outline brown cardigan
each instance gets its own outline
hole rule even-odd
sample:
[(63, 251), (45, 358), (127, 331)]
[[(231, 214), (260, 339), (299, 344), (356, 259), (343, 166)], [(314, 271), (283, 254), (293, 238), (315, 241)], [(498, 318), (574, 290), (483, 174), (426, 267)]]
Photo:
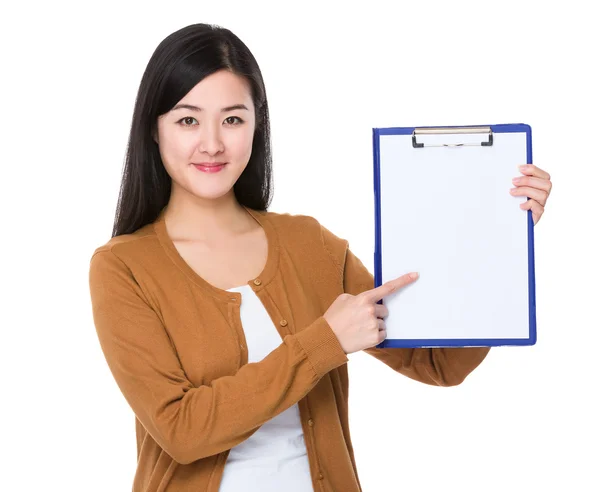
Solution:
[[(89, 280), (94, 322), (104, 355), (118, 385), (136, 416), (138, 463), (133, 486), (133, 492), (217, 492), (229, 449), (247, 439), (266, 421), (298, 402), (315, 492), (352, 492), (361, 490), (348, 426), (348, 358), (322, 315), (341, 292), (357, 294), (374, 286), (373, 276), (348, 248), (348, 242), (334, 235), (313, 217), (257, 211), (245, 208), (264, 229), (268, 240), (268, 259), (262, 274), (247, 282), (265, 306), (283, 342), (260, 362), (248, 364), (244, 333), (239, 316), (241, 293), (224, 291), (206, 282), (183, 260), (167, 234), (163, 211), (154, 224), (146, 225), (134, 233), (115, 237), (94, 251), (90, 264)], [(382, 349), (372, 348), (365, 351), (403, 375), (428, 384), (446, 386), (459, 384), (485, 357), (490, 348)]]

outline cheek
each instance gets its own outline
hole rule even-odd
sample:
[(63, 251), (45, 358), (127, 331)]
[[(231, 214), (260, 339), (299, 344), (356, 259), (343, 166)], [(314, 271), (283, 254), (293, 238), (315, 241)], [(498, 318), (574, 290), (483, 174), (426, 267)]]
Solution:
[(238, 159), (248, 159), (251, 154), (252, 150), (253, 136), (253, 132), (244, 132), (243, 135), (240, 131), (240, 134), (230, 140), (228, 147), (230, 155)]
[(194, 152), (194, 140), (192, 136), (180, 132), (163, 135), (161, 141), (161, 154), (164, 161), (174, 166), (182, 160), (187, 161)]

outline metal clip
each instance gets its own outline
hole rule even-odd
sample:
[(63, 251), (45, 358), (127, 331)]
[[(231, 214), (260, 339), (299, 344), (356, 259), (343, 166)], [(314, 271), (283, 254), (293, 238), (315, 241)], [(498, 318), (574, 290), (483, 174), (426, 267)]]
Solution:
[[(415, 128), (412, 135), (412, 144), (414, 148), (433, 147), (447, 147), (470, 146), (493, 146), (493, 134), (490, 126), (486, 126), (484, 127), (450, 127), (428, 128)], [(443, 134), (447, 135), (454, 134), (488, 134), (488, 140), (478, 143), (459, 143), (437, 144), (426, 145), (423, 143), (417, 143), (417, 135), (440, 135)]]

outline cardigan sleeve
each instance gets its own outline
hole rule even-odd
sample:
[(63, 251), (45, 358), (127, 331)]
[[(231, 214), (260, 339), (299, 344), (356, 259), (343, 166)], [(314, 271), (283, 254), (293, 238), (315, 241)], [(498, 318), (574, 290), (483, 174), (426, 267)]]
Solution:
[(195, 387), (187, 378), (161, 319), (148, 302), (129, 268), (110, 249), (94, 253), (90, 261), (89, 280), (93, 318), (102, 351), (119, 388), (138, 419), (153, 438), (175, 461), (185, 464), (230, 449), (248, 438), (264, 423), (302, 399), (327, 372), (346, 363), (348, 359), (331, 328), (322, 316), (296, 334), (286, 336), (280, 345), (259, 362), (246, 364), (234, 375), (217, 378), (206, 385)]
[[(399, 373), (420, 382), (432, 385), (445, 386), (454, 386), (460, 384), (483, 360), (490, 351), (490, 347), (454, 347), (432, 348), (380, 348), (372, 347), (363, 351), (376, 358)], [(334, 262), (338, 265), (344, 292), (354, 295), (374, 288), (374, 278), (358, 257), (348, 248), (348, 241), (338, 237), (321, 225), (321, 233), (324, 244)]]

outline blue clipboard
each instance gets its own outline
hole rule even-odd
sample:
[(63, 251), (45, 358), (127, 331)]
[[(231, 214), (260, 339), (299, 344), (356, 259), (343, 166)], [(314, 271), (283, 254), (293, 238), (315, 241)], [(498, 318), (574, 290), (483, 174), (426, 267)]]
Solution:
[(535, 296), (534, 227), (531, 212), (520, 209), (517, 198), (510, 195), (511, 179), (520, 175), (517, 164), (532, 164), (532, 138), (530, 125), (521, 124), (373, 128), (373, 164), (375, 213), (374, 287), (413, 270), (420, 272), (420, 279), (380, 302), (387, 306), (390, 313), (386, 320), (388, 336), (377, 348), (424, 347), (534, 345), (537, 337)]

